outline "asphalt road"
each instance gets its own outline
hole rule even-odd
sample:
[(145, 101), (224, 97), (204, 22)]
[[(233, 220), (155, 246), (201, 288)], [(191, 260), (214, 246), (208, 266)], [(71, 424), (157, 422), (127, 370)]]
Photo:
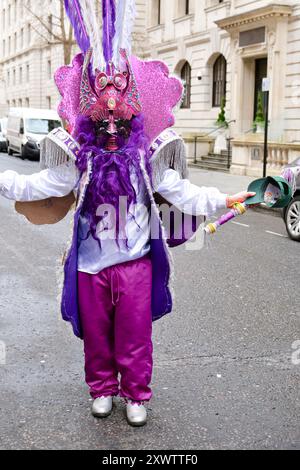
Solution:
[[(300, 366), (292, 361), (292, 344), (300, 338), (299, 244), (287, 239), (282, 219), (266, 214), (250, 212), (236, 223), (227, 224), (215, 237), (208, 248), (199, 251), (175, 250), (176, 279), (175, 284), (176, 299), (174, 313), (154, 325), (155, 371), (153, 380), (154, 398), (150, 405), (149, 424), (143, 429), (130, 429), (124, 419), (122, 403), (118, 402), (112, 416), (102, 422), (90, 416), (89, 394), (84, 383), (82, 343), (72, 335), (69, 326), (61, 321), (57, 299), (56, 265), (69, 235), (69, 219), (53, 227), (34, 227), (13, 212), (12, 204), (1, 198), (0, 203), (0, 289), (0, 341), (6, 345), (6, 364), (0, 365), (0, 449), (173, 449), (300, 449), (300, 405), (299, 392)], [(0, 172), (8, 168), (27, 173), (37, 170), (39, 165), (0, 155)]]

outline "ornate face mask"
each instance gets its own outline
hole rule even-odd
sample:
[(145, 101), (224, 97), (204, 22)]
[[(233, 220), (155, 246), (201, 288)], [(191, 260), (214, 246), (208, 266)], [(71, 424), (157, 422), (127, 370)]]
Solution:
[(95, 84), (93, 88), (90, 79), (89, 72), (92, 50), (90, 49), (86, 55), (85, 61), (83, 67), (80, 95), (80, 110), (82, 115), (90, 117), (96, 123), (102, 122), (101, 129), (109, 135), (106, 145), (106, 149), (110, 151), (114, 151), (118, 149), (117, 136), (120, 129), (128, 129), (127, 123), (141, 112), (141, 106), (139, 94), (137, 86), (132, 69), (125, 50), (121, 50), (120, 54), (125, 65), (125, 70), (121, 72), (116, 70), (112, 62), (107, 65), (107, 72), (96, 70)]

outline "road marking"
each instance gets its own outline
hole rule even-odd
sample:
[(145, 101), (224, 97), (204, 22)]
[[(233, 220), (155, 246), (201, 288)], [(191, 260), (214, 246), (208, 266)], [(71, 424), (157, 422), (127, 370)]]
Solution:
[(248, 228), (251, 226), (249, 225), (237, 222), (230, 222), (233, 224)]
[(266, 231), (266, 233), (277, 236), (284, 238), (289, 238), (288, 236), (274, 232), (270, 231)]

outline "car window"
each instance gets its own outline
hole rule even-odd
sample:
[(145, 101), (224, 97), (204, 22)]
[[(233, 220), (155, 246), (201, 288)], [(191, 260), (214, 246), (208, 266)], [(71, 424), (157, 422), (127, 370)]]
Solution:
[(44, 119), (28, 119), (26, 123), (27, 131), (27, 132), (37, 134), (47, 134), (53, 130), (61, 125), (60, 121)]
[(292, 165), (299, 166), (300, 166), (300, 157), (298, 158), (294, 161), (293, 160)]

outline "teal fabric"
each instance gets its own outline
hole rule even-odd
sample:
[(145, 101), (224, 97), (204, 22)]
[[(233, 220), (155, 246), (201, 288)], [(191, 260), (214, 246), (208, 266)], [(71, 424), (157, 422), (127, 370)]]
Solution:
[(248, 190), (250, 192), (254, 192), (257, 194), (253, 197), (247, 199), (246, 204), (249, 206), (266, 202), (264, 198), (267, 187), (271, 184), (276, 187), (279, 188), (281, 195), (280, 199), (274, 204), (266, 203), (266, 205), (271, 208), (282, 208), (287, 206), (291, 200), (292, 196), (292, 189), (286, 180), (280, 176), (276, 177), (270, 177), (258, 179), (254, 181), (249, 185)]

